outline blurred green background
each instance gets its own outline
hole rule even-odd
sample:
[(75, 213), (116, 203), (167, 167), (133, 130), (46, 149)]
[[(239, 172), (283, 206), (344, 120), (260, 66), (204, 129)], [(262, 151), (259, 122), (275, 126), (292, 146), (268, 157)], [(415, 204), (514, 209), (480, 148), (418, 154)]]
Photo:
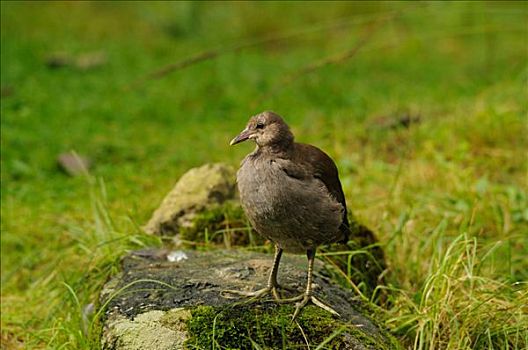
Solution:
[[(526, 321), (523, 305), (528, 277), (527, 108), (528, 6), (523, 2), (14, 2), (1, 1), (1, 238), (2, 348), (96, 348), (97, 331), (82, 332), (82, 305), (93, 301), (107, 276), (117, 270), (119, 257), (125, 250), (156, 243), (139, 229), (182, 173), (205, 162), (222, 161), (236, 165), (252, 146), (229, 148), (228, 141), (242, 129), (249, 116), (270, 109), (284, 116), (301, 142), (313, 143), (328, 152), (338, 163), (349, 207), (360, 220), (377, 232), (391, 268), (390, 288), (394, 289), (394, 309), (388, 311), (387, 324), (409, 348), (520, 348), (528, 335), (519, 331)], [(443, 295), (430, 302), (445, 304), (449, 312), (432, 315), (423, 291), (453, 239), (463, 235), (465, 244), (461, 254), (474, 244), (475, 272), (485, 281), (468, 302), (498, 301), (491, 307), (468, 309), (462, 287), (452, 300)], [(57, 168), (57, 154), (72, 150), (91, 158), (94, 164), (89, 176), (69, 177)], [(154, 79), (144, 77), (164, 67), (211, 50), (219, 55)], [(444, 262), (460, 274), (457, 262)], [(357, 46), (357, 54), (346, 57)]]

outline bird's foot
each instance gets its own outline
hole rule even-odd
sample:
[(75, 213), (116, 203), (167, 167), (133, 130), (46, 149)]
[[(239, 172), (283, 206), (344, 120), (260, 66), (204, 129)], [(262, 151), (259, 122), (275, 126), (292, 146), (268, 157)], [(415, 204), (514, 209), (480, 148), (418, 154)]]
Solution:
[(231, 294), (232, 295), (244, 296), (249, 297), (248, 302), (251, 302), (259, 299), (271, 294), (273, 298), (277, 301), (281, 300), (277, 289), (281, 287), (277, 286), (269, 286), (262, 289), (253, 292), (237, 290), (222, 290), (221, 295), (225, 298), (232, 298)]
[(294, 302), (298, 302), (295, 304), (296, 308), (292, 318), (292, 322), (297, 317), (301, 310), (303, 308), (310, 302), (319, 307), (329, 312), (334, 315), (339, 317), (341, 315), (332, 308), (321, 301), (314, 296), (313, 295), (309, 295), (305, 293), (296, 297), (285, 299), (281, 299), (280, 302), (283, 303)]

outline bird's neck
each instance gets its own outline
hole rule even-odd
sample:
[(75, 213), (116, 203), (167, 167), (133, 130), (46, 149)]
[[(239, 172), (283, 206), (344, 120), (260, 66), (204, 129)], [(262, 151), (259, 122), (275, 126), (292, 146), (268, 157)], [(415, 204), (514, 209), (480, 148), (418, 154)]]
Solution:
[(284, 157), (286, 158), (293, 153), (294, 145), (293, 139), (291, 142), (287, 142), (275, 143), (262, 146), (257, 146), (259, 153), (270, 156), (279, 157)]

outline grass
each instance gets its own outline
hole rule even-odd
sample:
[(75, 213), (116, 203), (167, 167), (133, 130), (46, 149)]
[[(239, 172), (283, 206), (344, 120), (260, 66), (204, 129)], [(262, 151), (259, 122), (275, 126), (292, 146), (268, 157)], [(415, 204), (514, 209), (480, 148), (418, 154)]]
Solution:
[[(527, 290), (528, 270), (527, 89), (527, 5), (521, 2), (411, 3), (191, 3), (60, 3), (1, 2), (1, 273), (1, 348), (44, 348), (85, 349), (97, 347), (97, 325), (92, 332), (82, 331), (90, 309), (107, 277), (118, 270), (119, 257), (128, 250), (160, 243), (158, 239), (143, 235), (140, 228), (179, 176), (188, 168), (216, 160), (236, 164), (250, 147), (227, 148), (227, 143), (243, 126), (249, 116), (269, 108), (285, 116), (300, 141), (312, 143), (326, 150), (337, 162), (348, 202), (355, 215), (378, 234), (390, 267), (386, 289), (390, 290), (389, 308), (385, 311), (386, 323), (409, 349), (521, 349), (528, 344)], [(158, 68), (212, 48), (223, 48), (272, 36), (286, 38), (226, 54), (130, 89), (131, 83)], [(299, 69), (352, 49), (374, 18), (395, 11), (399, 12), (380, 26), (353, 58), (286, 80)], [(71, 67), (50, 70), (45, 63), (46, 57), (58, 51), (74, 55), (101, 51), (107, 56), (107, 64), (87, 71)], [(58, 153), (72, 149), (95, 160), (89, 176), (70, 178), (58, 171), (54, 162)], [(421, 120), (407, 128), (386, 126), (409, 114)]]

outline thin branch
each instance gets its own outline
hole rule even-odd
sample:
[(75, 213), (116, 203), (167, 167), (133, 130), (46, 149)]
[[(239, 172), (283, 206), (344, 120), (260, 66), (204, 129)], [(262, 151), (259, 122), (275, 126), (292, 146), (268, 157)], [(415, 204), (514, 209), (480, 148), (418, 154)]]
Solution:
[[(317, 26), (313, 26), (288, 33), (274, 35), (256, 40), (239, 43), (224, 47), (204, 51), (179, 61), (167, 65), (159, 69), (147, 74), (133, 82), (129, 87), (134, 88), (141, 86), (147, 81), (151, 80), (160, 79), (174, 72), (204, 61), (211, 60), (228, 53), (235, 53), (249, 48), (256, 47), (286, 40), (306, 34), (326, 31), (344, 28), (370, 21), (374, 18), (379, 18), (380, 14), (376, 13), (358, 17), (359, 16), (346, 17), (327, 23), (322, 24)], [(386, 12), (389, 14), (399, 12), (396, 10)]]
[(348, 60), (355, 56), (365, 44), (367, 44), (375, 33), (386, 23), (390, 20), (394, 18), (397, 13), (392, 14), (382, 17), (384, 18), (379, 18), (369, 25), (365, 32), (351, 49), (335, 55), (329, 56), (307, 65), (287, 75), (276, 84), (265, 94), (258, 99), (254, 104), (259, 104), (299, 78), (303, 76), (314, 72), (319, 69), (329, 65), (336, 65)]

